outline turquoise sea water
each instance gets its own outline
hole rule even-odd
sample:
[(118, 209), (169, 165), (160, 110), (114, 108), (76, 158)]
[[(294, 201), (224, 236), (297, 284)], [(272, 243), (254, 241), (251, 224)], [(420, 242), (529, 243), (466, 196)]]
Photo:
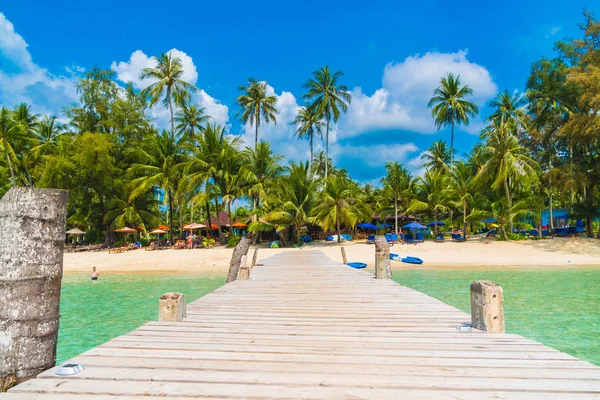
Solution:
[(519, 334), (600, 366), (600, 268), (572, 268), (532, 269), (496, 269), (413, 269), (394, 271), (394, 279), (401, 284), (428, 294), (460, 309), (470, 313), (470, 297), (469, 286), (472, 281), (483, 279), (495, 281), (503, 288), (505, 300), (505, 315), (507, 332)]
[(225, 277), (211, 277), (196, 275), (170, 274), (103, 274), (98, 282), (92, 283), (88, 275), (68, 275), (63, 278), (61, 297), (61, 315), (57, 354), (57, 363), (62, 362), (115, 337), (129, 332), (148, 321), (157, 320), (158, 315), (158, 299), (164, 293), (174, 291), (184, 293), (187, 302), (193, 301), (223, 285), (225, 281)]

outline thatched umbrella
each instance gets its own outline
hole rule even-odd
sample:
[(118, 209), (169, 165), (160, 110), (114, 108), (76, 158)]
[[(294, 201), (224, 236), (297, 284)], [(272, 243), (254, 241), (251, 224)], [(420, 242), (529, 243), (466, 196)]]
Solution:
[(74, 228), (64, 232), (69, 235), (73, 235), (77, 237), (78, 240), (78, 236), (86, 234), (87, 233), (77, 228)]

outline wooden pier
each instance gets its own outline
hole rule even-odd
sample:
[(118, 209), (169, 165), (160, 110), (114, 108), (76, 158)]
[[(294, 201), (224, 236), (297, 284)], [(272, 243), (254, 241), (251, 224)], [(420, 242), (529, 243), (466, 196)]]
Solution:
[(151, 397), (207, 399), (503, 399), (600, 399), (600, 368), (518, 335), (456, 330), (458, 325), (470, 322), (469, 315), (442, 302), (388, 280), (376, 280), (367, 272), (353, 269), (328, 259), (322, 252), (304, 250), (283, 253), (263, 260), (251, 272), (251, 280), (232, 282), (188, 305), (187, 318), (179, 323), (150, 322), (128, 334), (114, 339), (71, 360), (84, 365), (85, 371), (73, 377), (57, 377), (53, 368), (1, 395), (1, 399), (84, 400), (124, 399), (129, 400)]

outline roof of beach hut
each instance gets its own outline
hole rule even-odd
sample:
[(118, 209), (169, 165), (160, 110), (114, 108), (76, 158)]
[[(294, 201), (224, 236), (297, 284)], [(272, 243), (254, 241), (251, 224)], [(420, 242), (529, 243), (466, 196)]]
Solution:
[(240, 228), (242, 227), (246, 227), (247, 225), (239, 221), (232, 224), (232, 227), (236, 227)]
[(115, 232), (122, 233), (132, 233), (136, 232), (136, 230), (132, 228), (126, 227), (125, 225), (125, 227), (118, 229), (115, 230)]
[(148, 233), (153, 234), (163, 234), (167, 233), (167, 231), (160, 229), (156, 229)]
[(82, 235), (87, 233), (77, 228), (73, 228), (65, 232), (67, 234), (78, 235)]

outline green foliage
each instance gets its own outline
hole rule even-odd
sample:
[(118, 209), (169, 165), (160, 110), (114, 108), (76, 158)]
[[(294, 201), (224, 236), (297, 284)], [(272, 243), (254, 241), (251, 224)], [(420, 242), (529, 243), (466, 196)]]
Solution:
[(231, 248), (236, 246), (241, 240), (241, 238), (240, 236), (232, 235), (228, 237), (227, 242), (227, 247)]
[(215, 244), (216, 243), (215, 239), (211, 238), (205, 237), (202, 239), (202, 243), (203, 247), (209, 248)]

